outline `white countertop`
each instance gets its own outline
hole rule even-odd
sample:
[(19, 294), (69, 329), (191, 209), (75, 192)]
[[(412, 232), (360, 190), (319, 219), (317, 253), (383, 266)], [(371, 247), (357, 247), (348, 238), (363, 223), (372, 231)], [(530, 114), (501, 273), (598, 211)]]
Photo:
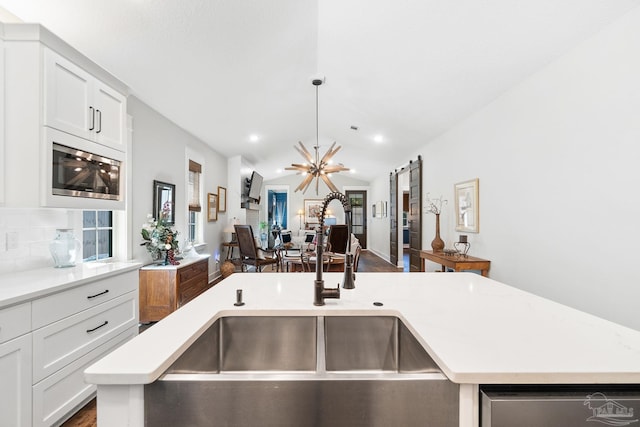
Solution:
[(140, 268), (142, 264), (138, 262), (103, 262), (81, 263), (74, 267), (62, 268), (49, 267), (31, 270), (0, 276), (0, 309), (12, 305), (81, 285), (94, 280), (111, 276)]
[[(341, 290), (341, 300), (328, 299), (323, 307), (313, 306), (313, 273), (235, 273), (87, 369), (84, 376), (88, 382), (99, 384), (143, 384), (152, 382), (164, 372), (196, 338), (219, 317), (227, 315), (321, 315), (325, 313), (351, 315), (384, 314), (400, 316), (449, 378), (459, 384), (538, 383), (640, 383), (640, 331), (636, 331), (527, 293), (473, 273), (357, 273), (356, 290)], [(325, 287), (335, 287), (342, 278), (342, 273), (324, 273)], [(245, 305), (240, 307), (233, 306), (238, 288), (243, 289)], [(383, 307), (375, 307), (372, 302), (383, 302)]]
[(167, 264), (169, 265), (159, 264), (149, 264), (145, 265), (140, 269), (145, 270), (176, 270), (181, 267), (187, 266), (194, 263), (198, 261), (204, 260), (209, 258), (211, 256), (208, 254), (196, 254), (177, 260), (180, 264), (176, 265)]

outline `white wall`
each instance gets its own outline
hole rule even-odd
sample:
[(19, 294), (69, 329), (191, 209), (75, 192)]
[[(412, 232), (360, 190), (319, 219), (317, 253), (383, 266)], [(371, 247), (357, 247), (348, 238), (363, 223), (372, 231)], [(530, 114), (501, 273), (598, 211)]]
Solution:
[[(368, 249), (389, 262), (390, 242), (390, 227), (389, 216), (386, 218), (372, 218), (369, 223), (369, 228)], [(369, 194), (370, 200), (370, 205), (378, 201), (384, 201), (389, 202), (390, 189), (389, 178), (389, 173), (382, 175), (375, 180), (371, 182)]]
[[(536, 74), (419, 151), (424, 160), (423, 191), (436, 196), (443, 194), (449, 203), (441, 225), (447, 247), (457, 240), (453, 217), (453, 184), (477, 177), (480, 183), (480, 233), (470, 235), (471, 254), (492, 260), (490, 277), (636, 329), (640, 329), (637, 305), (640, 300), (639, 233), (633, 219), (640, 217), (639, 185), (640, 181), (640, 38), (640, 10), (637, 9)], [(423, 245), (428, 246), (434, 235), (433, 216), (424, 214)], [(388, 191), (388, 180), (377, 182)]]
[(131, 175), (133, 185), (131, 202), (133, 230), (131, 242), (133, 257), (143, 262), (149, 262), (150, 258), (144, 247), (139, 245), (141, 241), (140, 229), (148, 214), (153, 212), (153, 180), (176, 184), (176, 221), (175, 228), (180, 233), (178, 237), (182, 248), (187, 236), (187, 207), (186, 194), (187, 186), (185, 168), (185, 152), (197, 153), (200, 159), (204, 159), (201, 185), (203, 192), (203, 235), (207, 246), (200, 251), (211, 254), (209, 270), (211, 279), (219, 274), (219, 265), (215, 262), (221, 252), (221, 245), (224, 240), (223, 230), (227, 223), (227, 213), (219, 213), (217, 221), (207, 222), (206, 193), (217, 193), (217, 186), (227, 187), (227, 159), (214, 151), (200, 140), (185, 131), (134, 97), (128, 97), (128, 112), (133, 118), (132, 162), (134, 166)]

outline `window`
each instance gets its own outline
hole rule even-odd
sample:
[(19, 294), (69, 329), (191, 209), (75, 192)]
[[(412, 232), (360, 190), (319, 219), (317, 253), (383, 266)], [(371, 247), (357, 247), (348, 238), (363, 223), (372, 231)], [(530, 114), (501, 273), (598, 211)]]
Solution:
[(202, 166), (195, 161), (189, 160), (188, 189), (188, 208), (189, 212), (188, 219), (188, 241), (196, 241), (199, 233), (199, 228), (201, 211), (200, 192), (200, 181), (202, 170)]
[(83, 213), (83, 262), (93, 261), (113, 257), (113, 215), (112, 211), (89, 211), (85, 210)]

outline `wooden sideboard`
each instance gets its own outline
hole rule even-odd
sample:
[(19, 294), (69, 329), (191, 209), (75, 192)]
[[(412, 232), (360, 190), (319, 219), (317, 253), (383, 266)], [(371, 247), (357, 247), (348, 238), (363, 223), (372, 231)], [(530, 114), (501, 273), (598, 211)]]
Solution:
[(190, 258), (180, 260), (180, 264), (174, 266), (150, 265), (141, 268), (139, 272), (139, 293), (140, 299), (139, 304), (140, 322), (144, 323), (158, 321), (165, 317), (202, 293), (209, 288), (208, 279), (208, 255), (192, 259)]
[(442, 271), (445, 272), (447, 267), (452, 269), (457, 272), (468, 270), (480, 270), (482, 275), (483, 276), (488, 277), (491, 262), (489, 260), (456, 254), (452, 255), (445, 254), (444, 252), (436, 252), (429, 250), (420, 250), (421, 264), (421, 270), (422, 272), (426, 271), (425, 266), (425, 259), (442, 265)]

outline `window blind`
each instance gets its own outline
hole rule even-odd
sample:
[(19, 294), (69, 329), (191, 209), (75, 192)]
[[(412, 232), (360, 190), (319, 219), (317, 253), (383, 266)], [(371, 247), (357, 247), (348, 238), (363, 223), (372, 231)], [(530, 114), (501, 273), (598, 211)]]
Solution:
[(188, 195), (187, 195), (189, 206), (188, 204), (189, 211), (194, 211), (201, 212), (200, 195), (200, 177), (202, 169), (201, 165), (195, 161), (189, 160), (189, 172)]

